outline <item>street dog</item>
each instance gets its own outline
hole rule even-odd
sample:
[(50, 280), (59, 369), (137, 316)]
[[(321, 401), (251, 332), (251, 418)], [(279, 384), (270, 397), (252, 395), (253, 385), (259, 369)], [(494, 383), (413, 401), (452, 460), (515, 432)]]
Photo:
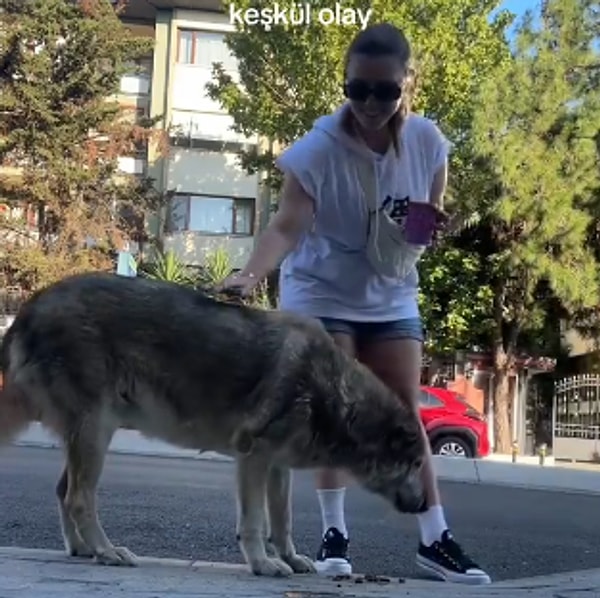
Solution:
[(33, 421), (39, 421), (62, 440), (67, 461), (56, 488), (64, 542), (68, 555), (94, 557), (99, 564), (136, 565), (136, 557), (127, 548), (114, 546), (106, 536), (97, 515), (96, 493), (109, 443), (118, 427), (129, 427), (181, 447), (218, 452), (234, 457), (237, 464), (237, 539), (250, 570), (256, 575), (279, 576), (315, 571), (311, 558), (297, 554), (291, 535), (291, 469), (333, 467), (347, 470), (363, 487), (386, 498), (397, 511), (415, 513), (424, 509), (424, 492), (420, 479), (425, 450), (425, 438), (416, 412), (403, 404), (373, 373), (340, 350), (316, 320), (279, 311), (262, 310), (220, 301), (199, 291), (171, 283), (99, 273), (72, 276), (43, 289), (25, 303), (4, 338), (2, 348), (4, 387), (0, 402), (0, 442), (7, 443)]

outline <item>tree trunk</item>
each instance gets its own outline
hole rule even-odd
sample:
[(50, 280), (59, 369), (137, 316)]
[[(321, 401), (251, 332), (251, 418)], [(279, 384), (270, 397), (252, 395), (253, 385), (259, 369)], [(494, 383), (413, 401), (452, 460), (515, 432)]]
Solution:
[(494, 401), (493, 406), (495, 451), (502, 454), (509, 454), (513, 445), (510, 411), (512, 400), (510, 389), (510, 375), (514, 367), (519, 327), (518, 322), (514, 320), (509, 323), (505, 322), (503, 307), (506, 296), (506, 289), (500, 284), (496, 289), (494, 300), (495, 326), (494, 337)]
[(510, 388), (510, 374), (509, 361), (508, 357), (502, 349), (497, 349), (494, 358), (494, 401), (493, 405), (494, 425), (495, 451), (501, 454), (510, 454), (512, 443), (511, 424), (509, 415), (511, 403)]

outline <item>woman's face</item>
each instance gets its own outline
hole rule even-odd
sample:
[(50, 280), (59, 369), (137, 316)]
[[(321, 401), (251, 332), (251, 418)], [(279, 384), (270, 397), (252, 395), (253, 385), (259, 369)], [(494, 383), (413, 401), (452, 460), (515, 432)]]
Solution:
[(355, 53), (350, 58), (347, 69), (345, 85), (345, 94), (349, 101), (350, 107), (359, 124), (366, 130), (374, 131), (383, 128), (399, 108), (401, 99), (402, 84), (406, 74), (406, 68), (396, 56), (380, 56), (372, 57)]

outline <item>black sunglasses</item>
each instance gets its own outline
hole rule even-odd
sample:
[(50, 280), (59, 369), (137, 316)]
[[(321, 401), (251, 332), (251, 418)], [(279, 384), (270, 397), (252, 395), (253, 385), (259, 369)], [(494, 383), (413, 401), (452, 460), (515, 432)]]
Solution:
[(365, 102), (371, 94), (377, 101), (384, 102), (392, 102), (398, 100), (402, 94), (402, 88), (396, 81), (379, 81), (372, 84), (364, 80), (358, 79), (354, 79), (344, 84), (343, 90), (345, 97), (354, 101)]

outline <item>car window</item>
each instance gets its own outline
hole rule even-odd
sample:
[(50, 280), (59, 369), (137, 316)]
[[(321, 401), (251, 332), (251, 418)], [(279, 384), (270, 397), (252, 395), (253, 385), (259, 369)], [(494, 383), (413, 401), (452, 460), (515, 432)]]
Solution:
[(442, 401), (427, 391), (421, 390), (419, 401), (420, 407), (425, 408), (433, 408), (440, 407), (444, 405), (443, 401)]

